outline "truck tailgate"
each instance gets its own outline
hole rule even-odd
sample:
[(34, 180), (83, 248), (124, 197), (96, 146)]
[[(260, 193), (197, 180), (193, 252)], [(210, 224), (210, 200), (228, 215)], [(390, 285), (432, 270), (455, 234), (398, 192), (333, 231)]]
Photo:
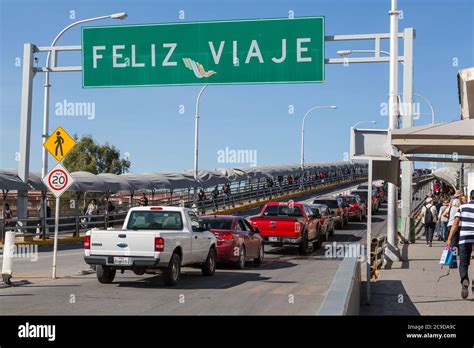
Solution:
[(261, 236), (277, 236), (298, 237), (300, 233), (301, 227), (299, 222), (297, 218), (293, 218), (265, 217), (254, 217), (250, 219), (253, 227), (258, 227), (261, 231)]
[(154, 245), (155, 231), (145, 231), (141, 230), (133, 231), (111, 230), (101, 230), (97, 231), (91, 230), (91, 240), (90, 245), (91, 255), (129, 256), (154, 257)]

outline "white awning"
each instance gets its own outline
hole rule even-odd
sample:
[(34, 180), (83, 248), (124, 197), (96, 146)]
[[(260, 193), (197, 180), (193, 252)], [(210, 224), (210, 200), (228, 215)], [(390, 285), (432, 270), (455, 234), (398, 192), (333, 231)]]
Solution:
[(474, 156), (474, 119), (464, 119), (462, 120), (454, 121), (430, 125), (426, 125), (393, 130), (392, 135), (392, 144), (406, 155), (413, 154), (447, 154), (451, 155), (455, 154), (460, 155)]

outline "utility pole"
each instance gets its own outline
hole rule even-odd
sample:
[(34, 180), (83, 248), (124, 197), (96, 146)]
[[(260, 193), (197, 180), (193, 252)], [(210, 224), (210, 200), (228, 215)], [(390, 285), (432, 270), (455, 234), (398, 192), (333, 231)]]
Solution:
[[(415, 95), (413, 92), (414, 88), (413, 79), (413, 43), (415, 32), (413, 28), (408, 28), (404, 30), (404, 52), (403, 75), (403, 117), (402, 128), (413, 127), (413, 96)], [(401, 227), (404, 240), (409, 240), (410, 238), (411, 213), (412, 207), (412, 182), (413, 162), (409, 161), (401, 161), (401, 170), (402, 174), (401, 183)], [(434, 111), (432, 111), (432, 117), (434, 120)]]
[[(391, 0), (391, 8), (389, 12), (390, 20), (390, 36), (389, 40), (390, 44), (389, 73), (389, 132), (398, 128), (398, 117), (399, 113), (398, 96), (398, 18), (399, 12), (397, 9), (397, 0)], [(387, 216), (387, 249), (386, 255), (393, 261), (399, 261), (399, 254), (396, 241), (397, 241), (396, 225), (397, 209), (397, 195), (398, 191), (397, 186), (391, 183), (388, 183)]]

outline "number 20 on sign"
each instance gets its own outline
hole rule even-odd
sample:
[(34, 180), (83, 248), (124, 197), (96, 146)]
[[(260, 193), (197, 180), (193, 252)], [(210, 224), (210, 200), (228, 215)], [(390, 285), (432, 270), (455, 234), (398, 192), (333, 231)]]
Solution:
[(70, 174), (62, 164), (58, 163), (43, 179), (44, 183), (53, 194), (57, 198), (61, 196), (74, 182), (74, 180)]

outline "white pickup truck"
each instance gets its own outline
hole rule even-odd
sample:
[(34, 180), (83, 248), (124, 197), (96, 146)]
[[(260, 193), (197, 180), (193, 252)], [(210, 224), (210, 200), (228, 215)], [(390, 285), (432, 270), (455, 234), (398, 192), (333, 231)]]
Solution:
[(128, 213), (121, 229), (93, 229), (87, 232), (84, 239), (85, 262), (91, 265), (96, 265), (97, 280), (102, 283), (110, 283), (114, 280), (116, 271), (132, 270), (136, 275), (149, 274), (154, 274), (161, 269), (165, 285), (174, 285), (178, 283), (182, 266), (196, 266), (200, 267), (204, 276), (210, 276), (215, 273), (217, 254), (217, 243), (215, 235), (206, 230), (192, 209), (178, 207), (153, 206), (131, 208)]

